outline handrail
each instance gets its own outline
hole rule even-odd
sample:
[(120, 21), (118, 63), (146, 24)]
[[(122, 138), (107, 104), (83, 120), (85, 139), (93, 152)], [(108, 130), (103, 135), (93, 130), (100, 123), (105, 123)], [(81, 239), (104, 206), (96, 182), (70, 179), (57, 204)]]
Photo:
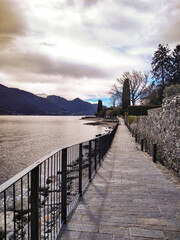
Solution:
[[(91, 140), (56, 150), (32, 164), (28, 167), (4, 183), (0, 187), (0, 215), (4, 218), (3, 226), (0, 226), (0, 230), (4, 236), (3, 239), (7, 239), (11, 238), (16, 239), (23, 239), (26, 235), (26, 239), (47, 239), (51, 236), (51, 239), (56, 239), (60, 231), (62, 226), (66, 221), (67, 216), (69, 215), (78, 199), (83, 193), (84, 188), (90, 182), (102, 161), (110, 146), (119, 124), (117, 123), (113, 130), (109, 133)], [(13, 221), (13, 225), (8, 223)]]

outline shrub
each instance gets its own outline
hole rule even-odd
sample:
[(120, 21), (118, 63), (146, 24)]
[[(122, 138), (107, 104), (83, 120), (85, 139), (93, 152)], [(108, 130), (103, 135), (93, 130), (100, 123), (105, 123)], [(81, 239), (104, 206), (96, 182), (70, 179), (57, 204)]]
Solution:
[(137, 117), (132, 115), (130, 115), (127, 117), (127, 121), (129, 125), (134, 122), (135, 123), (137, 123)]
[(174, 84), (176, 85), (172, 85), (167, 87), (166, 86), (163, 92), (163, 95), (166, 99), (166, 97), (170, 97), (171, 96), (180, 94), (180, 84)]
[(111, 110), (110, 115), (111, 117), (115, 117), (118, 116), (123, 115), (123, 111), (122, 108), (118, 107), (117, 107), (115, 108), (114, 108)]
[(155, 106), (129, 106), (128, 108), (127, 115), (131, 115), (138, 116), (147, 115), (148, 113), (147, 111), (150, 109), (161, 107), (162, 106), (159, 105)]
[(103, 117), (105, 117), (106, 109), (104, 109), (100, 111), (96, 116), (97, 117), (105, 118)]

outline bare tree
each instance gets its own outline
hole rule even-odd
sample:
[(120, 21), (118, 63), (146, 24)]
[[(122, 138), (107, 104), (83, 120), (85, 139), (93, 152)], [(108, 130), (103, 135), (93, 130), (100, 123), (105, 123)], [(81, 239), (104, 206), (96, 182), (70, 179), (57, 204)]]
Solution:
[(133, 70), (132, 72), (125, 72), (122, 76), (121, 78), (117, 79), (117, 80), (121, 87), (121, 89), (126, 79), (129, 79), (130, 91), (130, 99), (133, 106), (134, 106), (136, 102), (147, 95), (147, 91), (148, 77), (148, 73), (141, 73), (143, 72)]
[(113, 84), (112, 88), (111, 89), (111, 90), (107, 93), (111, 95), (111, 102), (113, 106), (113, 107), (118, 106), (120, 106), (122, 101), (122, 89), (118, 88), (117, 84)]

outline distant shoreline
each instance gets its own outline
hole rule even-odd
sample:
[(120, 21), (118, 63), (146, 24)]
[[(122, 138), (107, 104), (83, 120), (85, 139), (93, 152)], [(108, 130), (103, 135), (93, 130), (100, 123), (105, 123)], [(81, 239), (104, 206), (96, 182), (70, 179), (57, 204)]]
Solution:
[(86, 117), (82, 117), (81, 120), (85, 120), (89, 121), (83, 124), (86, 125), (90, 125), (95, 126), (100, 125), (106, 127), (110, 130), (114, 128), (116, 124), (116, 121), (115, 121), (108, 119), (109, 120), (102, 118), (92, 117), (88, 117), (88, 116)]

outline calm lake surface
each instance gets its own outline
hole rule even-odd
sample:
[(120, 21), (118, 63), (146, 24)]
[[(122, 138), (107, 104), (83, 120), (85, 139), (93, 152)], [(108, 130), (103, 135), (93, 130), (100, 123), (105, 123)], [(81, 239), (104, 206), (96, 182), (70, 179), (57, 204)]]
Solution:
[(87, 120), (80, 120), (81, 116), (0, 116), (0, 184), (7, 180), (22, 170), (41, 158), (53, 151), (61, 148), (88, 140), (94, 138), (96, 134), (105, 133), (105, 127), (99, 126), (83, 125)]

